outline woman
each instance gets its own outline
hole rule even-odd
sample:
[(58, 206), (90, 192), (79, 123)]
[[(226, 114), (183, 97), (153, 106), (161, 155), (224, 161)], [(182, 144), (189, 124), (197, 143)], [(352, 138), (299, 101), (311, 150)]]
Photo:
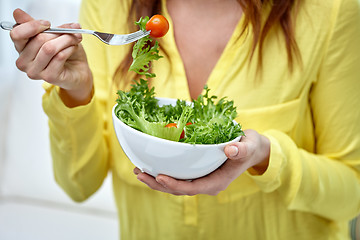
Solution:
[[(359, 123), (360, 89), (360, 13), (358, 0), (266, 1), (205, 0), (189, 1), (162, 0), (158, 1), (83, 0), (80, 18), (82, 27), (106, 32), (125, 33), (133, 31), (133, 21), (144, 15), (163, 14), (170, 22), (170, 32), (160, 40), (163, 58), (152, 64), (152, 71), (158, 75), (152, 82), (159, 97), (181, 98), (187, 100), (197, 97), (206, 83), (214, 95), (234, 100), (239, 114), (237, 120), (246, 129), (246, 136), (238, 143), (227, 146), (224, 150), (229, 159), (222, 167), (209, 175), (191, 182), (179, 181), (163, 175), (154, 178), (136, 169), (124, 155), (116, 139), (111, 121), (111, 109), (115, 102), (117, 89), (128, 89), (132, 77), (126, 74), (131, 46), (109, 46), (102, 44), (95, 38), (76, 35), (61, 35), (40, 33), (50, 26), (50, 22), (35, 20), (21, 10), (15, 10), (14, 17), (19, 24), (10, 34), (20, 55), (16, 65), (31, 78), (46, 80), (43, 107), (49, 118), (51, 147), (56, 181), (74, 201), (84, 201), (99, 188), (108, 171), (112, 172), (115, 199), (119, 212), (120, 232), (123, 239), (349, 239), (348, 221), (360, 212), (360, 127)], [(80, 28), (79, 24), (67, 24), (62, 27)]]

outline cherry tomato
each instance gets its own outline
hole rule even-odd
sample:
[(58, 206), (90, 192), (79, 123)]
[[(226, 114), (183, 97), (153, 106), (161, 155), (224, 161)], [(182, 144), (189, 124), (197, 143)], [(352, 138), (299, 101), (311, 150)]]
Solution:
[(175, 127), (177, 128), (177, 124), (175, 123), (170, 123), (165, 126), (166, 127), (168, 128)]
[[(185, 136), (185, 131), (183, 130), (180, 136), (180, 139), (183, 139)], [(187, 123), (186, 124), (186, 125), (190, 125), (193, 123), (189, 122)]]
[(151, 31), (150, 34), (151, 37), (158, 38), (162, 37), (168, 32), (169, 28), (169, 24), (167, 20), (164, 16), (160, 15), (153, 15), (146, 24), (146, 30), (149, 31), (149, 30)]
[[(170, 123), (164, 126), (168, 128), (175, 127), (177, 128), (177, 124), (175, 123)], [(185, 136), (185, 132), (183, 129), (180, 136), (180, 139), (183, 139)], [(186, 125), (190, 125), (193, 123), (189, 122), (187, 123), (186, 124)]]
[(180, 139), (183, 139), (185, 136), (185, 132), (184, 130), (181, 132)]

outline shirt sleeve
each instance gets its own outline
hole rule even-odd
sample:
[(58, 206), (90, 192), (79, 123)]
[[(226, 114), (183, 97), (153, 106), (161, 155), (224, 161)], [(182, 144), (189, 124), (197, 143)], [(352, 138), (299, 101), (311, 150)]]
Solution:
[[(83, 201), (93, 194), (101, 185), (106, 176), (109, 169), (108, 138), (107, 127), (108, 125), (105, 120), (106, 94), (104, 89), (108, 89), (107, 80), (105, 50), (103, 44), (99, 42), (95, 37), (83, 35), (83, 44), (93, 76), (94, 82), (94, 96), (89, 104), (72, 108), (66, 107), (58, 95), (59, 87), (44, 83), (45, 93), (43, 97), (43, 108), (49, 119), (50, 139), (50, 144), (53, 163), (53, 168), (56, 181), (73, 200), (78, 201)], [(83, 0), (80, 12), (80, 22), (83, 28), (94, 29), (101, 29), (101, 18), (98, 10), (100, 6), (98, 0)], [(92, 51), (86, 51), (88, 49)]]
[(318, 78), (311, 91), (309, 99), (313, 115), (314, 127), (316, 140), (315, 153), (311, 153), (299, 148), (289, 136), (277, 130), (270, 130), (263, 133), (271, 140), (271, 150), (269, 167), (263, 175), (249, 175), (264, 192), (270, 192), (277, 191), (283, 198), (289, 209), (308, 212), (336, 221), (343, 221), (351, 219), (360, 212), (360, 63), (360, 3), (356, 0), (346, 0), (342, 1), (336, 1), (332, 17), (332, 31), (329, 35), (326, 48), (318, 75)]

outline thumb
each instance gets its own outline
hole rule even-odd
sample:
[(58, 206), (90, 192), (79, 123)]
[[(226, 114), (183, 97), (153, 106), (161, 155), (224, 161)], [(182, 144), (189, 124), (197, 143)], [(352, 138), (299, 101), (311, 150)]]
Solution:
[(246, 143), (244, 142), (235, 142), (237, 143), (233, 143), (226, 146), (224, 150), (225, 155), (230, 159), (235, 160), (241, 159), (247, 157), (248, 153), (248, 148)]
[(15, 9), (13, 13), (13, 16), (17, 24), (18, 22), (19, 24), (34, 20), (31, 16), (24, 11), (18, 8), (19, 9)]

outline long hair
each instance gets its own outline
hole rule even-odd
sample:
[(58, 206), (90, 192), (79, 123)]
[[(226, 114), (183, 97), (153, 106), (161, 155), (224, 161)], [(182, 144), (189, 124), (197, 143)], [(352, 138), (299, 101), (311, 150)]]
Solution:
[[(285, 40), (289, 70), (292, 72), (294, 65), (294, 58), (301, 62), (300, 52), (296, 43), (294, 26), (295, 18), (302, 0), (237, 0), (241, 7), (242, 8), (245, 19), (242, 33), (244, 33), (246, 28), (251, 24), (253, 33), (252, 46), (250, 57), (250, 61), (255, 53), (256, 46), (259, 49), (258, 54), (259, 54), (258, 69), (262, 69), (262, 53), (265, 40), (271, 29), (277, 26), (281, 29)], [(134, 26), (133, 22), (143, 16), (150, 16), (161, 13), (161, 0), (133, 0), (129, 13), (129, 29), (134, 30)], [(128, 75), (128, 70), (132, 61), (131, 52), (130, 50), (115, 72), (114, 79), (116, 82), (119, 77)], [(262, 20), (264, 12), (263, 8), (268, 4), (269, 4), (271, 8), (268, 16), (264, 23)]]

